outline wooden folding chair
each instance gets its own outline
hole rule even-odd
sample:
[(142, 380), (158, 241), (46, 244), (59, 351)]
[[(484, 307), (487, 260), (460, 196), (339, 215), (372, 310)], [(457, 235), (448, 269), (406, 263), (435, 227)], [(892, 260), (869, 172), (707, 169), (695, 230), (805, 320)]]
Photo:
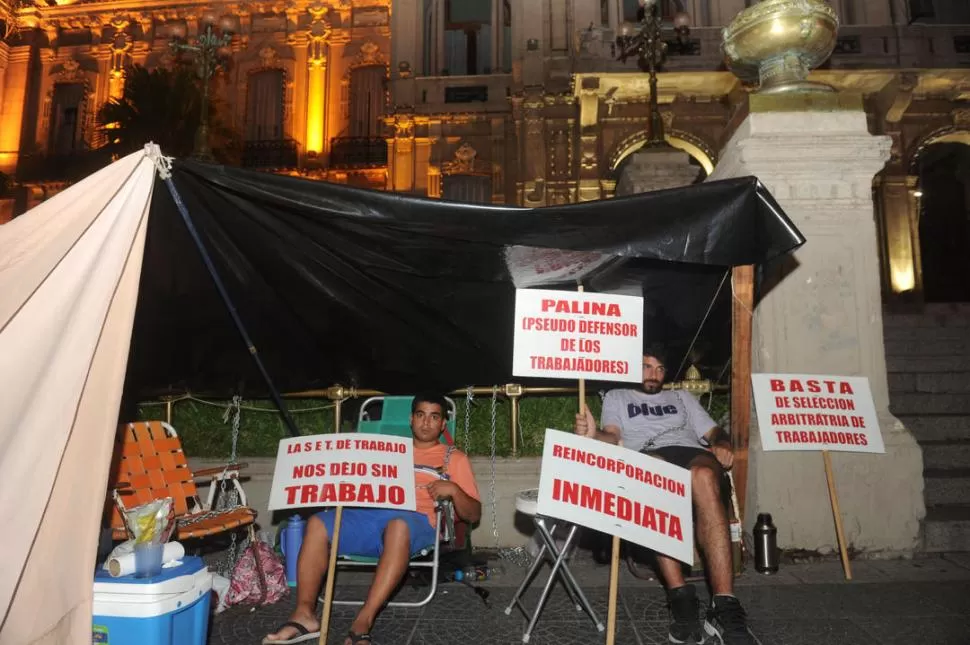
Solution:
[[(247, 464), (237, 464), (191, 472), (176, 432), (171, 425), (160, 421), (125, 423), (119, 427), (115, 447), (116, 453), (120, 458), (110, 480), (110, 487), (115, 494), (111, 512), (112, 537), (122, 540), (131, 537), (122, 515), (122, 511), (159, 499), (172, 498), (177, 526), (174, 537), (180, 540), (203, 537), (247, 526), (255, 521), (257, 511), (247, 506), (245, 493), (238, 479), (238, 471)], [(238, 493), (239, 506), (223, 509), (212, 509), (221, 482), (231, 483)], [(196, 480), (200, 477), (208, 477), (210, 482), (209, 494), (205, 504), (198, 498)]]

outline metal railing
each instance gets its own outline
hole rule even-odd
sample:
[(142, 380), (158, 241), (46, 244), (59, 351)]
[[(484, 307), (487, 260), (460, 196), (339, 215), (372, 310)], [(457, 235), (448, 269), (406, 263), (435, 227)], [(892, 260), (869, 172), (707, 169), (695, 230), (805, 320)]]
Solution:
[(341, 137), (331, 139), (331, 145), (330, 166), (334, 168), (360, 168), (379, 167), (387, 165), (387, 142), (381, 137)]
[(107, 149), (88, 150), (65, 154), (24, 154), (19, 157), (15, 176), (18, 183), (59, 182), (72, 182), (77, 181), (99, 170), (110, 163), (112, 159), (111, 154)]
[(242, 157), (242, 167), (256, 169), (283, 169), (296, 168), (298, 164), (298, 156), (297, 141), (290, 139), (272, 139), (270, 140), (254, 140), (245, 142)]

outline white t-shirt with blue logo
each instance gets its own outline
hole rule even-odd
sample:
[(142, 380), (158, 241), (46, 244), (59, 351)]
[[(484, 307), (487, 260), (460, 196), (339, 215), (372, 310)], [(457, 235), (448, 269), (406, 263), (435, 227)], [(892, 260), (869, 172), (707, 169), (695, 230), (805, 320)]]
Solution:
[(679, 446), (699, 448), (707, 447), (699, 440), (717, 425), (694, 396), (682, 390), (665, 390), (655, 394), (648, 394), (641, 390), (617, 389), (608, 392), (604, 397), (601, 427), (612, 426), (620, 427), (622, 446), (634, 450), (653, 449), (669, 446)]

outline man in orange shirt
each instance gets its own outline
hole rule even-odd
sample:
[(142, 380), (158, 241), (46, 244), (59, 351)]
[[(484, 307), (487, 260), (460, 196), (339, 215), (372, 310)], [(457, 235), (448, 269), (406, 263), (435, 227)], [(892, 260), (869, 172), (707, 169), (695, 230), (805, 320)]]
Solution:
[[(409, 510), (344, 508), (338, 551), (340, 555), (361, 555), (379, 558), (373, 581), (364, 604), (352, 624), (345, 645), (365, 645), (371, 642), (370, 631), (378, 614), (404, 576), (410, 557), (435, 543), (436, 499), (451, 499), (458, 519), (471, 523), (477, 523), (482, 515), (478, 489), (467, 455), (439, 442), (446, 425), (447, 402), (442, 395), (417, 395), (412, 402), (410, 422), (413, 437), (417, 511)], [(299, 556), (297, 575), (297, 605), (289, 621), (263, 640), (264, 645), (292, 645), (318, 639), (320, 627), (315, 608), (320, 588), (329, 562), (330, 536), (333, 530), (334, 510), (329, 509), (310, 517)], [(440, 478), (431, 472), (436, 470), (445, 476)]]

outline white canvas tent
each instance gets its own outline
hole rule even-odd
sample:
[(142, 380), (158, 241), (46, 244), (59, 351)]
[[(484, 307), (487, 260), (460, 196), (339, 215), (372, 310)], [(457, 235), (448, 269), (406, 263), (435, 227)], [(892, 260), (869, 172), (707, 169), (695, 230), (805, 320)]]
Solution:
[[(281, 376), (286, 391), (301, 391), (332, 383), (362, 382), (391, 393), (431, 387), (441, 390), (507, 378), (512, 344), (513, 281), (522, 278), (523, 256), (508, 249), (539, 246), (544, 271), (563, 263), (595, 268), (604, 252), (623, 257), (602, 276), (601, 289), (633, 279), (662, 303), (669, 292), (671, 306), (654, 311), (656, 339), (693, 347), (727, 267), (764, 263), (801, 245), (804, 239), (755, 177), (742, 178), (600, 202), (532, 209), (455, 204), (188, 161), (175, 167), (180, 191), (171, 180), (152, 208), (151, 239), (146, 237), (156, 171), (168, 178), (170, 168), (151, 144), (73, 186), (0, 229), (0, 521), (5, 532), (0, 559), (0, 644), (89, 643), (96, 549), (122, 395), (140, 397), (174, 390), (280, 395), (268, 375)], [(714, 330), (707, 349), (730, 348), (730, 332)], [(254, 349), (264, 342), (272, 348), (265, 366)], [(201, 226), (193, 225), (182, 192)], [(251, 339), (241, 319), (256, 325)], [(192, 351), (177, 351), (187, 340)], [(229, 298), (236, 292), (241, 311)]]
[(0, 567), (0, 645), (36, 643), (91, 643), (92, 582), (98, 536), (112, 451), (113, 434), (123, 388), (144, 249), (147, 219), (156, 171), (157, 147), (147, 146), (69, 188), (0, 229), (0, 524), (5, 532)]

